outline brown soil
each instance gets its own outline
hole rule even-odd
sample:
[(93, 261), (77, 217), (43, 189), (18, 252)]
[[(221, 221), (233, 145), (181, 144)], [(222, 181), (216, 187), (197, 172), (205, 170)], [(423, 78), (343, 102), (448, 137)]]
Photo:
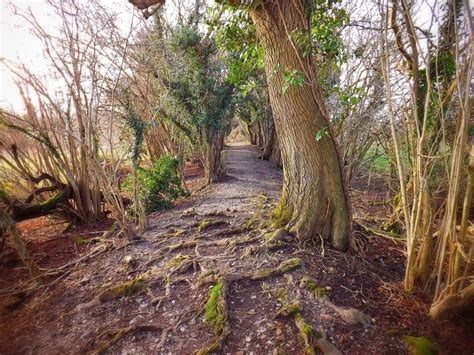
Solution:
[[(42, 288), (32, 294), (25, 293), (0, 297), (2, 308), (0, 323), (0, 354), (155, 353), (190, 354), (216, 341), (213, 329), (203, 320), (210, 289), (218, 276), (227, 277), (229, 290), (225, 301), (230, 331), (218, 353), (262, 354), (275, 353), (299, 354), (304, 352), (304, 344), (292, 318), (274, 316), (288, 302), (298, 300), (302, 306), (302, 317), (315, 329), (324, 331), (329, 341), (345, 354), (396, 354), (409, 352), (401, 339), (402, 335), (424, 336), (438, 343), (442, 353), (470, 354), (474, 351), (473, 325), (434, 324), (427, 316), (429, 301), (420, 296), (406, 294), (402, 289), (404, 256), (402, 243), (369, 235), (357, 229), (354, 233), (364, 247), (359, 251), (343, 254), (321, 246), (318, 240), (312, 245), (285, 244), (274, 250), (265, 250), (263, 234), (268, 228), (269, 212), (277, 201), (281, 185), (282, 173), (269, 163), (258, 159), (256, 148), (246, 145), (233, 145), (225, 151), (228, 175), (218, 183), (201, 190), (197, 166), (188, 168), (189, 183), (197, 193), (171, 209), (149, 216), (149, 227), (141, 240), (129, 245), (123, 240), (108, 241), (108, 250), (79, 264), (47, 288)], [(100, 246), (101, 242), (93, 243), (93, 238), (109, 227), (110, 223), (76, 228), (61, 234), (64, 225), (44, 218), (19, 227), (28, 233), (29, 247), (39, 265), (44, 268), (53, 268), (91, 252)], [(300, 287), (300, 279), (306, 276), (312, 277), (319, 287), (325, 288), (331, 302), (340, 307), (352, 307), (366, 314), (371, 324), (350, 324), (322, 299)], [(2, 290), (13, 290), (26, 280), (28, 274), (11, 254), (0, 273)], [(143, 287), (122, 297), (111, 297), (95, 303), (90, 301), (111, 287), (134, 279), (140, 275), (144, 280)], [(366, 214), (369, 202), (383, 199), (383, 188), (367, 194), (365, 184), (359, 183), (354, 188), (356, 214)], [(288, 272), (259, 280), (251, 280), (251, 274), (276, 268), (281, 262), (296, 257), (303, 259), (303, 266)], [(205, 275), (212, 275), (207, 284)]]

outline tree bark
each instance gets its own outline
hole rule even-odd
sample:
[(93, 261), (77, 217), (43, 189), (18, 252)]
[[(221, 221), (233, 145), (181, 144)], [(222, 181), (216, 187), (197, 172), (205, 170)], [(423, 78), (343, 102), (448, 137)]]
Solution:
[(206, 183), (209, 184), (216, 182), (222, 174), (221, 155), (224, 145), (224, 133), (221, 131), (214, 131), (211, 135), (210, 139), (205, 145), (205, 152), (204, 167)]
[(250, 10), (256, 29), (257, 35), (264, 49), (265, 55), (265, 66), (271, 105), (282, 156), (284, 179), (283, 191), (278, 209), (280, 221), (288, 230), (304, 240), (322, 237), (331, 242), (336, 249), (345, 250), (349, 246), (350, 230), (350, 218), (348, 204), (346, 200), (336, 147), (331, 137), (324, 135), (318, 142), (315, 137), (318, 131), (330, 129), (324, 116), (326, 111), (322, 100), (317, 100), (320, 95), (318, 80), (306, 81), (303, 86), (290, 86), (286, 92), (281, 92), (285, 82), (284, 70), (297, 70), (303, 73), (309, 70), (315, 71), (311, 58), (305, 57), (300, 50), (295, 47), (289, 39), (289, 34), (296, 30), (305, 31), (309, 26), (303, 0), (274, 0), (265, 2)]

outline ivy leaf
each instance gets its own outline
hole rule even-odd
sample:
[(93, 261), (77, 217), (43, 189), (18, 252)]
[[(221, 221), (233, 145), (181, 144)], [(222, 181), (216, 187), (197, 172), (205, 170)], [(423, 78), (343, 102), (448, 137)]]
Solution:
[(356, 96), (352, 96), (350, 99), (350, 104), (354, 106), (356, 106), (357, 105), (359, 101), (357, 97)]
[(324, 127), (316, 132), (315, 138), (318, 143), (323, 137), (325, 137), (329, 136), (329, 132), (327, 128), (328, 127)]
[(292, 70), (285, 70), (284, 73), (284, 82), (282, 86), (282, 92), (284, 95), (290, 86), (301, 87), (304, 85), (304, 77), (302, 72), (298, 70), (294, 69)]

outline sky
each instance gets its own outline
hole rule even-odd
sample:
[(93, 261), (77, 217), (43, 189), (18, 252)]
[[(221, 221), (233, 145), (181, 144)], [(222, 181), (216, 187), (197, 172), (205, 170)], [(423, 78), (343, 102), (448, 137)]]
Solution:
[[(50, 10), (45, 0), (0, 0), (0, 57), (18, 63), (23, 63), (35, 73), (40, 75), (47, 72), (47, 62), (44, 58), (42, 46), (36, 38), (28, 32), (26, 22), (17, 16), (13, 15), (12, 3), (21, 10), (24, 11), (31, 8), (38, 20), (47, 30), (51, 34), (57, 33), (58, 19), (52, 15)], [(0, 63), (0, 107), (14, 110), (18, 112), (23, 110), (21, 99), (14, 83), (12, 76), (4, 64)], [(101, 0), (101, 4), (109, 4), (115, 7), (119, 7), (121, 13), (124, 17), (123, 21), (124, 27), (128, 27), (133, 15), (134, 7), (125, 0)]]
[[(39, 23), (45, 27), (49, 33), (54, 34), (58, 23), (58, 19), (52, 15), (46, 0), (0, 0), (0, 57), (18, 63), (23, 63), (35, 73), (40, 75), (47, 72), (47, 62), (44, 58), (42, 50), (42, 46), (36, 38), (28, 32), (26, 22), (18, 17), (13, 15), (12, 3), (21, 10), (24, 11), (31, 8), (37, 18)], [(23, 107), (22, 102), (11, 75), (4, 65), (0, 61), (0, 108), (6, 108), (19, 112), (23, 111)], [(121, 23), (124, 31), (128, 31), (135, 9), (127, 0), (100, 0), (101, 5), (114, 6), (114, 12), (120, 13)], [(176, 17), (176, 0), (167, 1), (166, 14), (171, 20)], [(184, 6), (189, 5), (189, 0), (183, 0)]]
[[(29, 66), (34, 66), (39, 73), (45, 69), (45, 64), (41, 57), (41, 46), (38, 42), (34, 40), (33, 36), (26, 31), (22, 23), (15, 23), (15, 18), (12, 14), (12, 9), (8, 1), (4, 0), (0, 0), (1, 5), (0, 10), (0, 57), (15, 61), (21, 61)], [(0, 62), (0, 107), (14, 108), (17, 109), (21, 108), (21, 101), (10, 74), (3, 64)], [(29, 5), (33, 11), (38, 14), (38, 18), (45, 24), (52, 23), (47, 19), (51, 17), (44, 11), (45, 7), (44, 0), (31, 0), (27, 1), (14, 1), (15, 5), (22, 9), (26, 9)]]
[[(21, 62), (29, 67), (33, 68), (35, 73), (40, 74), (47, 71), (46, 62), (43, 58), (42, 47), (40, 43), (27, 30), (24, 21), (13, 15), (12, 3), (22, 10), (26, 10), (29, 7), (33, 10), (40, 23), (44, 25), (51, 33), (55, 33), (55, 21), (58, 21), (48, 11), (48, 7), (45, 0), (0, 0), (0, 58), (5, 58), (11, 61)], [(0, 107), (11, 109), (18, 111), (22, 110), (22, 105), (21, 100), (12, 79), (11, 75), (2, 63), (0, 63)], [(116, 7), (124, 17), (124, 23), (129, 23), (133, 14), (133, 6), (125, 0), (101, 0), (101, 3)], [(417, 11), (418, 19), (426, 28), (432, 19), (429, 8), (421, 6)], [(168, 15), (173, 12), (172, 5), (176, 2), (172, 1), (168, 1), (169, 5), (167, 9)], [(436, 0), (428, 0), (429, 3)]]

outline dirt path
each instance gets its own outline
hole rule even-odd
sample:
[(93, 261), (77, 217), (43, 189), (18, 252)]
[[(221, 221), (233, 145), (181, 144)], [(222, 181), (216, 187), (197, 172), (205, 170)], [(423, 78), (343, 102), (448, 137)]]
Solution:
[[(149, 228), (140, 242), (124, 246), (109, 246), (110, 250), (80, 265), (40, 297), (34, 297), (2, 319), (0, 354), (15, 353), (22, 354), (139, 353), (189, 354), (213, 345), (221, 348), (218, 353), (263, 354), (300, 354), (312, 346), (333, 346), (344, 353), (406, 353), (406, 348), (398, 338), (387, 334), (387, 329), (397, 329), (397, 323), (404, 311), (390, 308), (387, 302), (401, 296), (388, 284), (399, 278), (401, 255), (396, 246), (384, 247), (391, 255), (384, 255), (381, 262), (353, 254), (342, 254), (327, 250), (323, 258), (314, 245), (296, 246), (288, 235), (277, 241), (266, 241), (265, 234), (268, 230), (269, 212), (276, 202), (281, 186), (281, 172), (269, 163), (258, 159), (254, 147), (236, 144), (225, 151), (228, 176), (173, 209), (150, 217)], [(378, 241), (367, 246), (372, 256), (377, 255)]]

